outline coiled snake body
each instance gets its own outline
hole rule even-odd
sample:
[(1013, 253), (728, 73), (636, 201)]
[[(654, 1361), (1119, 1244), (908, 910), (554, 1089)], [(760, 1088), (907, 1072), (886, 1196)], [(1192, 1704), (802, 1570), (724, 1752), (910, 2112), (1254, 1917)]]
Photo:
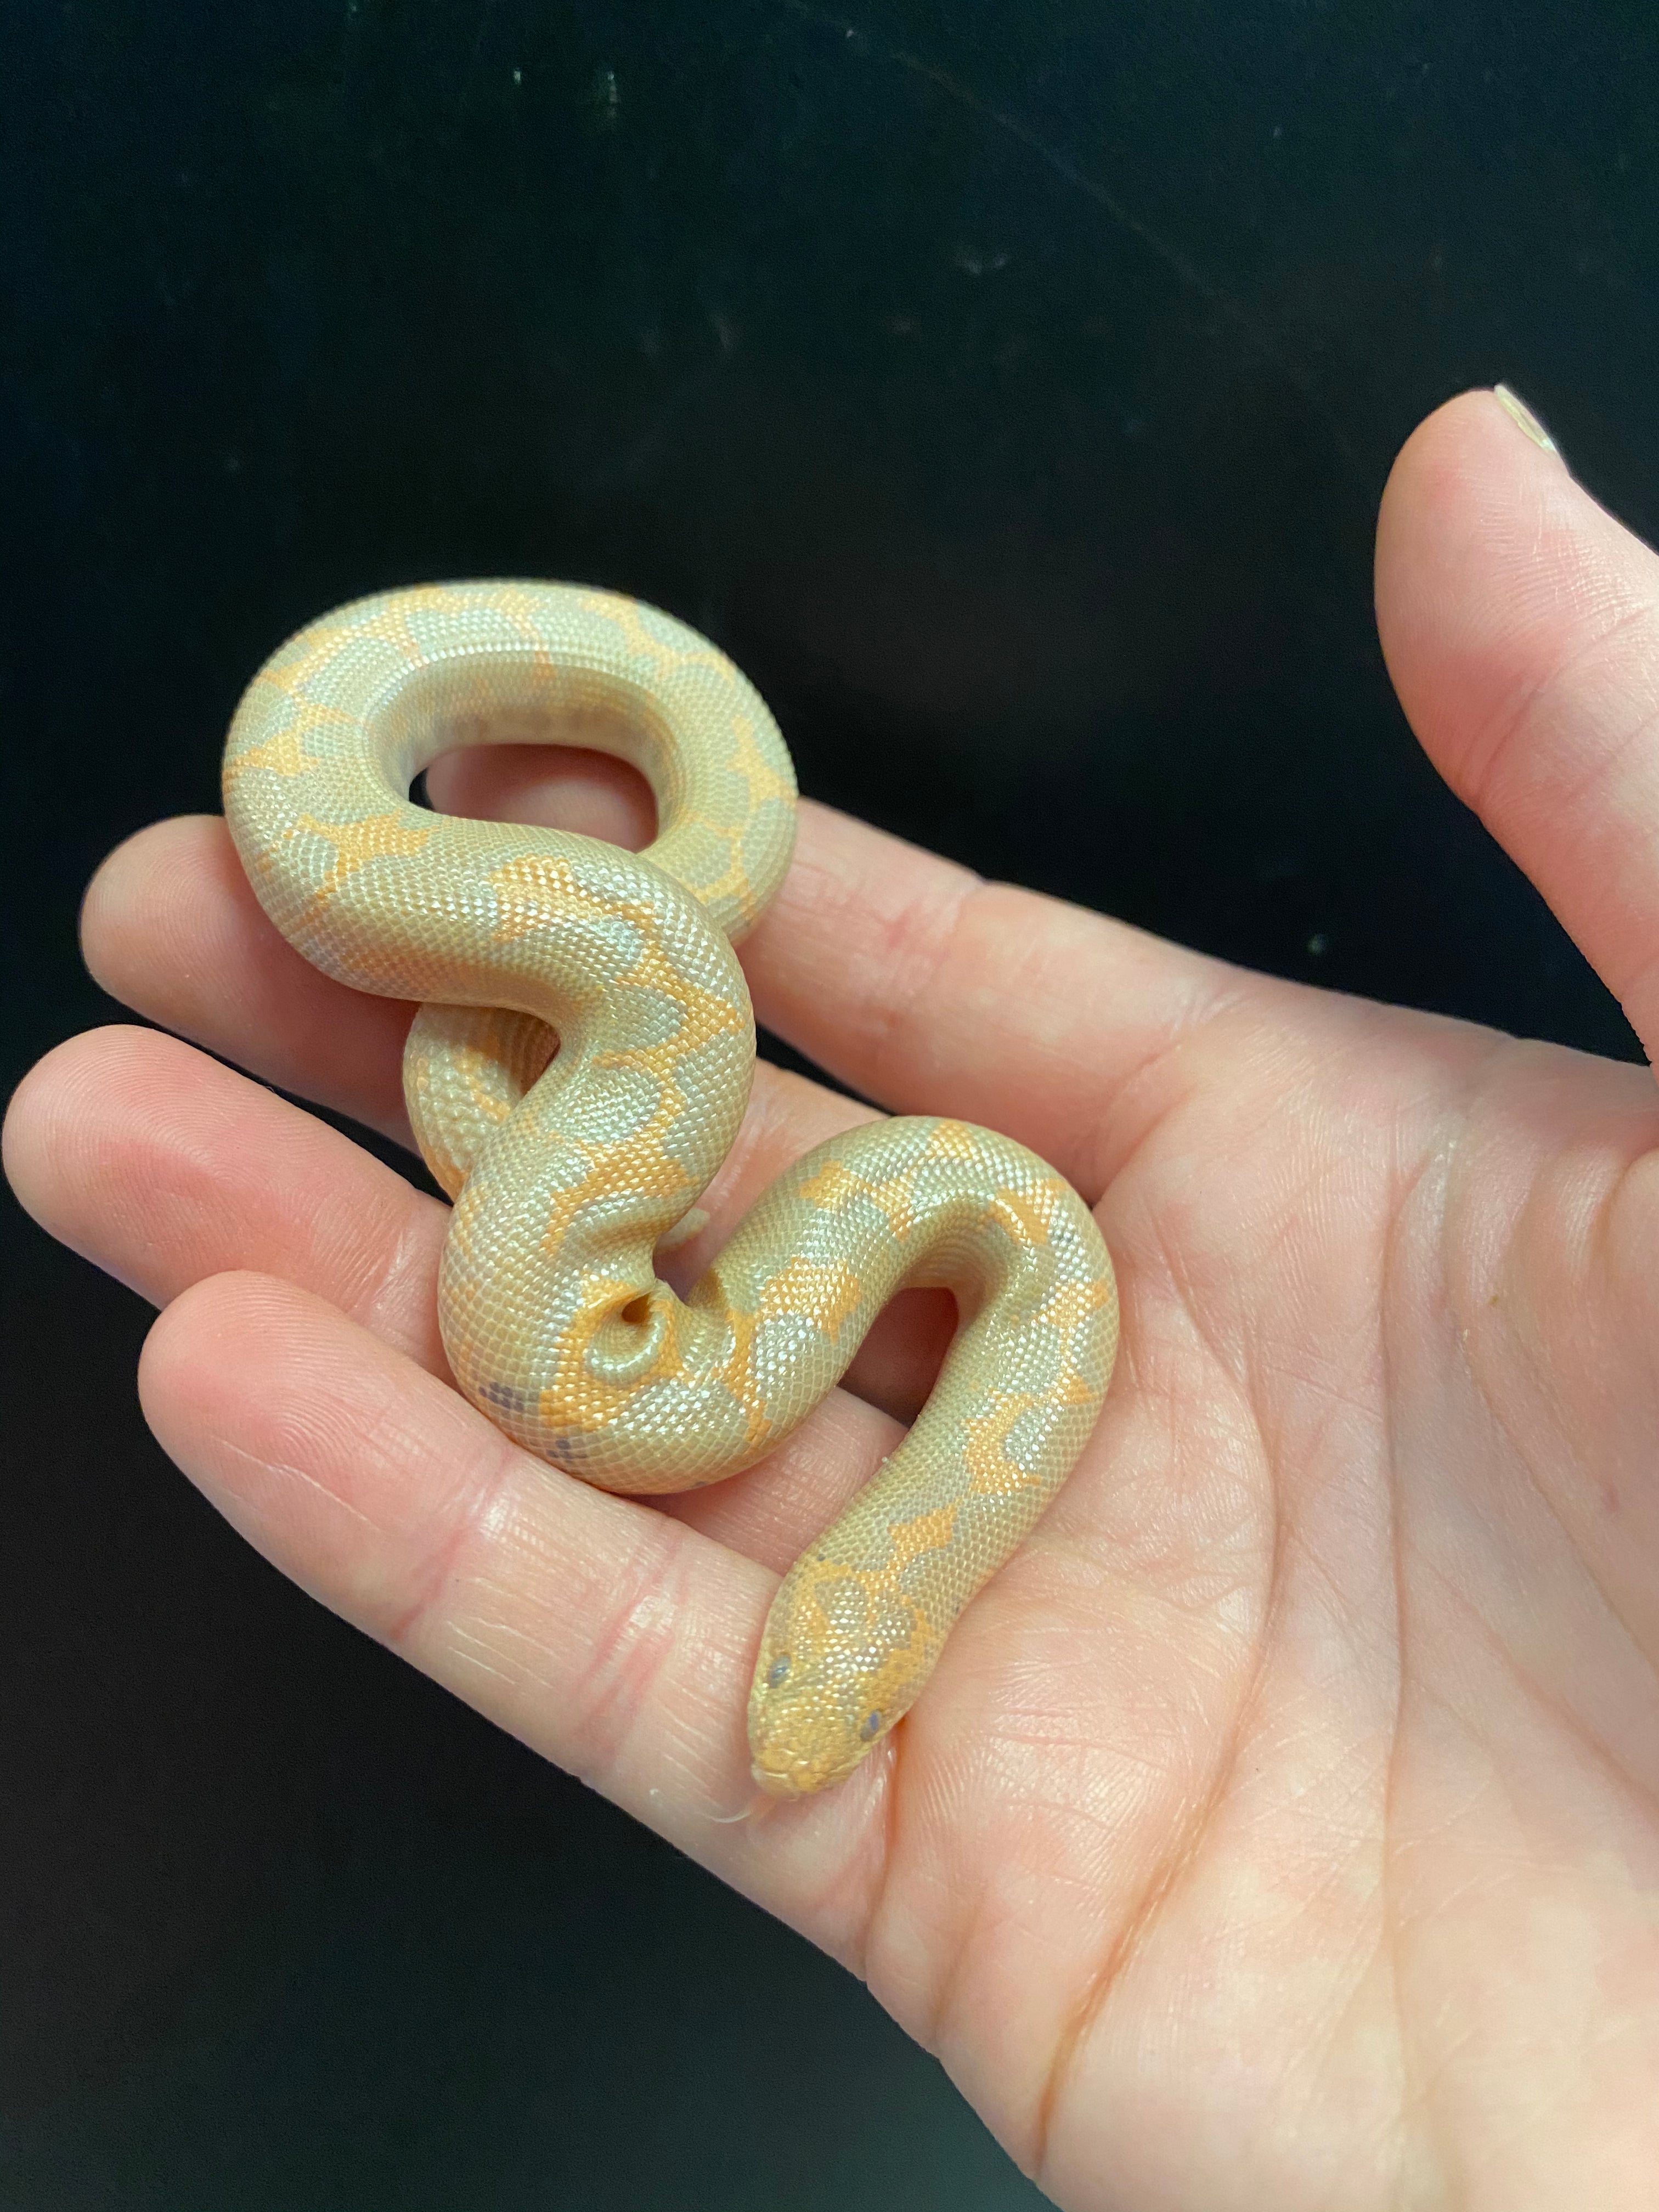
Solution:
[[(228, 823), (258, 897), (284, 937), (325, 973), (361, 990), (421, 1001), (404, 1061), (408, 1109), (422, 1156), (454, 1203), (438, 1291), (442, 1336), (459, 1388), (513, 1439), (570, 1473), (614, 1492), (675, 1492), (733, 1474), (771, 1451), (837, 1382), (884, 1303), (903, 1284), (949, 1286), (962, 1320), (936, 1386), (904, 1441), (787, 1574), (764, 1625), (748, 1723), (756, 1779), (775, 1795), (797, 1796), (842, 1778), (913, 1704), (961, 1609), (1030, 1531), (1094, 1425), (1115, 1352), (1116, 1306), (1110, 1263), (1093, 1218), (1074, 1191), (1027, 1149), (986, 1129), (931, 1116), (877, 1121), (820, 1146), (770, 1186), (684, 1301), (656, 1276), (655, 1251), (684, 1226), (739, 1130), (755, 1060), (753, 1013), (732, 947), (781, 881), (793, 844), (795, 787), (788, 753), (762, 700), (724, 655), (677, 621), (623, 596), (543, 583), (501, 581), (396, 590), (342, 607), (298, 633), (255, 676), (233, 720), (222, 773)], [(551, 830), (437, 816), (409, 800), (412, 778), (458, 745), (540, 740), (587, 745), (631, 760), (654, 788), (659, 831), (643, 854)]]

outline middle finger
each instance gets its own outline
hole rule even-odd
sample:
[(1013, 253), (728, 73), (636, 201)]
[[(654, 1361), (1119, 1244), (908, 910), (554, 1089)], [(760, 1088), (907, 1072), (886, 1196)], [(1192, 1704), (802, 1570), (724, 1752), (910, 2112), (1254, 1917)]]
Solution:
[[(434, 1374), (448, 1378), (435, 1321), (436, 1274), (449, 1212), (337, 1132), (175, 1039), (143, 1030), (112, 1027), (75, 1038), (46, 1058), (21, 1086), (7, 1120), (7, 1165), (22, 1201), (49, 1231), (159, 1305), (205, 1278), (240, 1269), (277, 1274), (324, 1299)], [(781, 1569), (834, 1515), (898, 1441), (900, 1423), (845, 1387), (834, 1391), (764, 1462), (727, 1481), (663, 1501), (665, 1510), (763, 1564)], [(913, 1353), (899, 1316), (890, 1326), (890, 1365), (897, 1368)]]

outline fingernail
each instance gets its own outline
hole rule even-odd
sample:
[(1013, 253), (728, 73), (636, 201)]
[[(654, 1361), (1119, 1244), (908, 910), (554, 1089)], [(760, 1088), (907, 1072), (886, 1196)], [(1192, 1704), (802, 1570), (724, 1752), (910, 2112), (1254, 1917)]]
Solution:
[(1559, 457), (1559, 448), (1544, 425), (1514, 391), (1502, 382), (1493, 387), (1494, 397), (1527, 436), (1544, 450)]

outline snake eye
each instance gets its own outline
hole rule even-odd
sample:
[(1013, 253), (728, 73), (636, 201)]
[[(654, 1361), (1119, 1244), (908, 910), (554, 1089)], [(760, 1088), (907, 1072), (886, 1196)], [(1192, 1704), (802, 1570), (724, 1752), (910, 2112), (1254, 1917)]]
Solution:
[(878, 1733), (882, 1725), (883, 1717), (879, 1711), (872, 1711), (866, 1717), (860, 1727), (859, 1733), (860, 1741), (868, 1742)]
[(789, 1656), (785, 1654), (774, 1660), (765, 1676), (766, 1686), (775, 1687), (783, 1681), (789, 1673), (791, 1662)]

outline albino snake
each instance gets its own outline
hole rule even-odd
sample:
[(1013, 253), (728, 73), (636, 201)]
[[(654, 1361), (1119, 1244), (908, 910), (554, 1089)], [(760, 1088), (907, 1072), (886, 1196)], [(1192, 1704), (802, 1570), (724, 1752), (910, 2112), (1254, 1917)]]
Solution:
[[(842, 1779), (912, 1705), (962, 1608), (1030, 1532), (1094, 1426), (1115, 1353), (1113, 1270), (1092, 1216), (1072, 1188), (1027, 1149), (986, 1129), (932, 1116), (878, 1121), (822, 1144), (766, 1190), (684, 1301), (656, 1277), (656, 1248), (702, 1224), (696, 1202), (728, 1153), (746, 1109), (756, 1048), (750, 1000), (731, 943), (754, 922), (783, 878), (793, 845), (795, 789), (789, 755), (762, 699), (709, 642), (663, 613), (608, 592), (498, 580), (392, 591), (346, 605), (300, 631), (254, 677), (231, 724), (222, 775), (229, 830), (258, 900), (285, 938), (323, 972), (360, 990), (422, 1002), (404, 1053), (404, 1093), (421, 1152), (454, 1203), (438, 1288), (442, 1338), (459, 1389), (520, 1445), (594, 1485), (620, 1492), (676, 1492), (730, 1475), (773, 1450), (837, 1382), (882, 1306), (904, 1284), (949, 1286), (962, 1317), (940, 1376), (908, 1435), (783, 1580), (763, 1631), (748, 1712), (754, 1775), (767, 1791), (794, 1797)], [(411, 779), (456, 746), (542, 741), (587, 745), (632, 761), (655, 791), (659, 830), (643, 854), (551, 830), (439, 816), (410, 801)]]

